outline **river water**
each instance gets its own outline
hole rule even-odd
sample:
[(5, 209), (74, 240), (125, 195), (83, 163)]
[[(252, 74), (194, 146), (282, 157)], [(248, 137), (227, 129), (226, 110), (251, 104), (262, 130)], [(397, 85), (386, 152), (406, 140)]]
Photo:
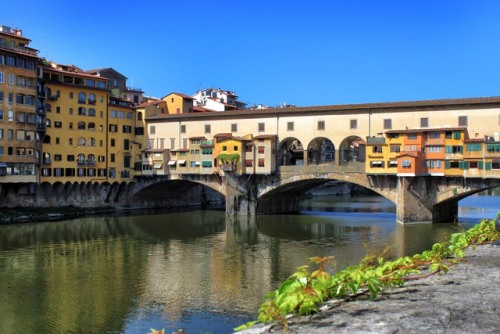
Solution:
[[(335, 269), (356, 263), (366, 254), (375, 254), (390, 246), (390, 255), (396, 257), (417, 253), (446, 238), (461, 227), (456, 224), (414, 224), (406, 226), (395, 223), (395, 207), (382, 197), (327, 197), (303, 200), (301, 214), (248, 217), (228, 219), (222, 211), (197, 211), (157, 214), (133, 214), (108, 217), (89, 217), (64, 221), (0, 226), (0, 333), (149, 333), (151, 328), (165, 328), (168, 334), (182, 327), (188, 334), (203, 333), (230, 333), (234, 327), (255, 318), (264, 294), (274, 289), (299, 266), (306, 264), (308, 257), (334, 255)], [(459, 215), (465, 229), (483, 218), (493, 218), (500, 209), (500, 196), (473, 196), (460, 203)]]

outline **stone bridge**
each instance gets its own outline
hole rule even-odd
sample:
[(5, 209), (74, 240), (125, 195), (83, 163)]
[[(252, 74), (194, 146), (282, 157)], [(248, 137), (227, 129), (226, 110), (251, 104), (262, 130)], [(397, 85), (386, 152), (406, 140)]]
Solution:
[(173, 196), (180, 200), (184, 196), (180, 195), (194, 184), (202, 184), (206, 190), (201, 193), (203, 203), (203, 195), (208, 192), (221, 194), (225, 199), (225, 206), (227, 215), (247, 215), (295, 212), (299, 210), (299, 201), (302, 194), (326, 182), (334, 180), (352, 183), (371, 190), (385, 197), (396, 205), (396, 220), (401, 223), (454, 221), (457, 217), (458, 201), (477, 192), (500, 186), (500, 179), (425, 176), (421, 177), (401, 177), (390, 175), (367, 175), (364, 171), (364, 162), (350, 162), (346, 165), (327, 164), (300, 166), (280, 166), (280, 172), (269, 175), (238, 175), (227, 173), (223, 174), (203, 175), (190, 174), (152, 178), (140, 181), (122, 194), (128, 203), (137, 203), (152, 196), (160, 189), (171, 188)]

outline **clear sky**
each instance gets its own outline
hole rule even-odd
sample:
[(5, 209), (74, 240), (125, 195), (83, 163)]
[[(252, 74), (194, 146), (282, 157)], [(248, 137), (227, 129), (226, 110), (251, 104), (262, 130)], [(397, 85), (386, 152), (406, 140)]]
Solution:
[(110, 66), (127, 77), (129, 86), (142, 88), (147, 96), (161, 97), (175, 91), (191, 95), (198, 90), (210, 87), (235, 91), (241, 100), (251, 105), (258, 104), (273, 106), (285, 103), (303, 106), (489, 96), (500, 96), (500, 0), (222, 0), (205, 1), (191, 0), (98, 0), (49, 0), (2, 1), (0, 8), (0, 24), (22, 29), (24, 36), (32, 40), (31, 46), (40, 50), (40, 56), (59, 63), (75, 65), (85, 70)]

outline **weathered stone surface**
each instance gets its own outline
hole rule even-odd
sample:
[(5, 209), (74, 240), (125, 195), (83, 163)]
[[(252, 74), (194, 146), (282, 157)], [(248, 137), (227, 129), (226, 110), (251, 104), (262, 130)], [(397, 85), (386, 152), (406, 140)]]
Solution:
[[(470, 333), (500, 333), (500, 247), (485, 245), (467, 250), (465, 258), (448, 273), (444, 275), (434, 275), (430, 277), (406, 283), (404, 287), (387, 290), (374, 300), (364, 297), (325, 306), (321, 312), (310, 316), (294, 317), (289, 319), (289, 333), (306, 333), (310, 334), (339, 333)], [(282, 329), (280, 325), (274, 325), (242, 331), (238, 333), (279, 333)]]

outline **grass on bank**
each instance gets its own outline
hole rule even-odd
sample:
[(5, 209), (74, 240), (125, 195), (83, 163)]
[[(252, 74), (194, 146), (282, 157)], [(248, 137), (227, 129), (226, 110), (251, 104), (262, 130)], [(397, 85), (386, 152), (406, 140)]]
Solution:
[(367, 256), (361, 260), (359, 264), (348, 267), (332, 275), (328, 272), (329, 262), (334, 257), (314, 257), (309, 260), (315, 265), (316, 269), (312, 270), (306, 265), (301, 267), (280, 285), (278, 289), (265, 295), (263, 304), (259, 307), (257, 320), (248, 322), (234, 329), (236, 331), (244, 330), (258, 323), (282, 322), (283, 326), (283, 332), (287, 331), (287, 318), (290, 314), (301, 315), (317, 312), (320, 304), (331, 299), (347, 299), (357, 295), (368, 294), (374, 298), (387, 287), (402, 287), (406, 281), (424, 278), (435, 274), (448, 272), (451, 265), (455, 264), (462, 259), (466, 248), (497, 240), (500, 236), (496, 228), (495, 221), (500, 219), (500, 212), (495, 219), (490, 220), (486, 219), (475, 225), (468, 230), (452, 234), (448, 241), (434, 244), (431, 249), (412, 256), (408, 256), (389, 261), (382, 254), (378, 256)]

